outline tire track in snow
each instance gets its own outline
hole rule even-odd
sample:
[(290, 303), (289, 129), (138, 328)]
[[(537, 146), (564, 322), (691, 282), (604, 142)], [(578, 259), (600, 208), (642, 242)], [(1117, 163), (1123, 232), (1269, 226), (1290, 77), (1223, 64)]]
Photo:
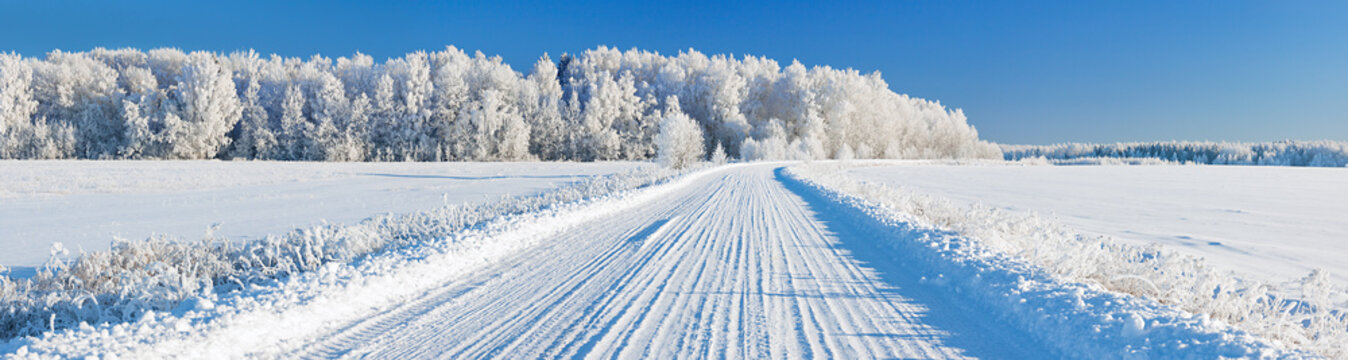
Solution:
[[(968, 329), (988, 330), (987, 324), (950, 331), (924, 322), (930, 307), (902, 296), (906, 289), (896, 288), (837, 246), (839, 241), (869, 241), (863, 238), (837, 238), (842, 232), (819, 220), (809, 203), (778, 182), (771, 166), (759, 165), (725, 169), (721, 176), (709, 176), (662, 199), (614, 216), (596, 219), (541, 240), (537, 246), (468, 277), (451, 281), (415, 300), (325, 335), (301, 351), (313, 357), (424, 358), (502, 357), (519, 358), (665, 358), (669, 357), (748, 358), (891, 357), (948, 358), (1027, 354), (973, 354), (951, 345), (960, 341), (1003, 342), (1009, 350), (1024, 350), (1025, 344), (1011, 344), (1010, 327), (990, 327), (998, 333), (972, 333)], [(968, 322), (991, 321), (972, 314), (941, 314)]]

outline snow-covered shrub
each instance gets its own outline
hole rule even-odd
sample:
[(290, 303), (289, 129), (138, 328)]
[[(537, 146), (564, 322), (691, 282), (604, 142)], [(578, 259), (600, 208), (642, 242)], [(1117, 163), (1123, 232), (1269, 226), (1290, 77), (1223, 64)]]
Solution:
[(0, 339), (37, 334), (50, 330), (95, 323), (132, 321), (149, 311), (161, 312), (175, 309), (183, 300), (211, 291), (228, 291), (319, 268), (325, 264), (350, 262), (376, 252), (405, 247), (434, 239), (443, 239), (489, 220), (595, 198), (670, 180), (682, 172), (657, 168), (596, 177), (538, 194), (513, 197), (496, 202), (450, 206), (423, 212), (379, 215), (351, 225), (322, 225), (242, 243), (213, 236), (209, 233), (200, 241), (180, 241), (159, 237), (135, 241), (119, 241), (109, 250), (84, 253), (68, 264), (56, 257), (33, 278), (15, 279), (0, 273)]
[(1305, 278), (1285, 284), (1270, 284), (1236, 277), (1207, 266), (1202, 259), (1164, 249), (1157, 245), (1142, 247), (1118, 243), (1106, 237), (1085, 235), (1035, 213), (1017, 214), (979, 205), (963, 207), (941, 199), (913, 193), (904, 189), (861, 181), (845, 176), (842, 165), (816, 164), (793, 167), (788, 173), (802, 180), (834, 192), (852, 202), (885, 211), (874, 216), (952, 232), (976, 241), (980, 246), (1013, 256), (1036, 268), (1045, 270), (1066, 281), (1102, 287), (1108, 290), (1145, 298), (1297, 348), (1313, 351), (1330, 358), (1348, 358), (1348, 308), (1348, 304), (1339, 303), (1348, 292), (1334, 286), (1324, 271), (1316, 270)]
[(496, 57), (450, 47), (438, 52), (415, 52), (379, 64), (363, 53), (334, 59), (320, 56), (305, 59), (262, 56), (252, 51), (227, 54), (160, 49), (143, 52), (135, 49), (52, 52), (42, 59), (0, 54), (0, 158), (138, 158), (320, 160), (334, 161), (571, 160), (655, 159), (655, 139), (664, 115), (680, 111), (704, 130), (703, 153), (720, 143), (728, 157), (747, 159), (824, 159), (848, 154), (858, 158), (999, 158), (1001, 150), (979, 137), (960, 110), (893, 92), (879, 74), (822, 66), (807, 68), (796, 61), (784, 67), (769, 58), (708, 55), (692, 50), (669, 56), (638, 50), (620, 51), (605, 47), (562, 56), (556, 64), (545, 54), (525, 76)]
[(1000, 145), (1006, 160), (1016, 160), (1026, 158), (1043, 157), (1056, 162), (1080, 159), (1133, 158), (1152, 158), (1167, 162), (1224, 165), (1265, 165), (1288, 166), (1341, 167), (1348, 166), (1348, 142), (1324, 141), (1282, 141), (1263, 143), (1191, 142), (1143, 142), (1108, 144), (1091, 144), (1071, 143), (1041, 146), (1033, 145)]

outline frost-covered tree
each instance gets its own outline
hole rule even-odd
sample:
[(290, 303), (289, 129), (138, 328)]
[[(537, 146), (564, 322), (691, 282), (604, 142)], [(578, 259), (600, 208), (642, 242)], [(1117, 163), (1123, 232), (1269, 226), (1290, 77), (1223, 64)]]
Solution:
[(298, 85), (291, 85), (286, 91), (282, 106), (282, 111), (280, 119), (280, 130), (277, 134), (280, 154), (271, 155), (283, 159), (309, 160), (313, 158), (315, 145), (312, 136), (314, 132), (313, 125), (308, 121), (304, 113), (305, 99)]
[(620, 159), (622, 154), (622, 143), (619, 128), (626, 132), (636, 131), (631, 127), (641, 116), (641, 99), (636, 97), (633, 79), (629, 76), (615, 78), (605, 75), (596, 82), (590, 84), (585, 94), (590, 95), (584, 100), (581, 128), (583, 145), (589, 153), (581, 156), (588, 160), (613, 160)]
[(73, 141), (73, 133), (69, 127), (49, 125), (46, 118), (34, 118), (40, 103), (35, 100), (32, 90), (33, 69), (29, 63), (16, 55), (0, 53), (0, 158), (41, 159), (63, 157), (70, 152), (69, 148)]
[(518, 161), (534, 158), (529, 151), (531, 130), (530, 126), (519, 113), (517, 103), (505, 97), (506, 93), (488, 92), (488, 96), (484, 96), (482, 107), (485, 111), (492, 109), (501, 120), (500, 127), (495, 130), (495, 147), (490, 156), (500, 160)]
[(383, 73), (375, 83), (372, 93), (372, 104), (369, 121), (372, 125), (370, 133), (372, 152), (371, 157), (376, 160), (386, 161), (394, 159), (398, 147), (405, 145), (399, 138), (399, 133), (396, 127), (400, 118), (394, 98), (393, 78)]
[(260, 94), (261, 86), (256, 78), (249, 78), (242, 97), (240, 121), (236, 127), (232, 143), (231, 157), (243, 159), (268, 158), (277, 148), (277, 138), (270, 124), (270, 117), (261, 102)]
[(60, 137), (37, 141), (46, 142), (58, 149), (67, 149), (72, 151), (60, 151), (59, 157), (105, 158), (113, 155), (121, 143), (121, 121), (116, 117), (121, 104), (117, 99), (117, 72), (103, 63), (93, 59), (83, 53), (70, 53), (57, 50), (48, 54), (47, 60), (33, 63), (34, 75), (32, 81), (33, 97), (40, 102), (35, 116), (52, 127), (72, 132), (73, 139)]
[(722, 145), (718, 143), (715, 147), (713, 151), (709, 156), (709, 160), (711, 163), (719, 165), (724, 164), (728, 161), (727, 159), (727, 155)]
[(12, 54), (0, 53), (0, 158), (19, 158), (31, 156), (24, 148), (28, 147), (31, 137), (32, 118), (37, 108), (38, 102), (33, 99), (31, 92), (32, 68), (19, 56)]
[(525, 84), (519, 87), (520, 112), (530, 129), (529, 140), (529, 152), (543, 159), (554, 160), (567, 158), (567, 144), (565, 124), (562, 117), (562, 88), (558, 78), (558, 68), (546, 53), (536, 63)]
[[(691, 118), (685, 114), (675, 105), (665, 110), (659, 124), (659, 133), (656, 137), (657, 153), (657, 158), (660, 163), (666, 166), (678, 169), (684, 168), (702, 159), (704, 153), (703, 144), (703, 133), (701, 127)], [(677, 104), (677, 98), (671, 97), (670, 104)]]
[(341, 124), (334, 137), (330, 138), (325, 147), (325, 159), (331, 161), (362, 161), (367, 159), (368, 147), (370, 142), (368, 116), (371, 101), (364, 94), (360, 94), (349, 105), (345, 120), (337, 122)]
[(472, 68), (472, 59), (457, 48), (449, 47), (445, 51), (429, 54), (432, 64), (431, 81), (432, 89), (429, 101), (429, 126), (433, 128), (434, 140), (438, 145), (438, 156), (444, 159), (471, 159), (474, 148), (471, 126), (469, 122), (471, 96), (472, 96), (468, 71)]
[(494, 90), (488, 90), (483, 93), (482, 98), (474, 107), (468, 122), (471, 128), (471, 136), (467, 142), (471, 143), (476, 145), (469, 154), (470, 158), (483, 159), (489, 159), (498, 153), (497, 151), (503, 139), (500, 135), (505, 124), (506, 119), (514, 116), (513, 107), (502, 100), (502, 94)]
[(175, 158), (191, 159), (216, 158), (230, 141), (225, 135), (234, 127), (241, 117), (241, 108), (230, 73), (223, 68), (214, 54), (203, 52), (192, 53), (181, 69), (176, 88), (170, 94), (170, 108), (168, 116), (176, 120), (165, 122), (171, 156)]
[[(417, 52), (400, 59), (393, 59), (384, 66), (387, 78), (383, 78), (377, 88), (376, 101), (381, 107), (386, 107), (388, 111), (381, 118), (385, 127), (384, 146), (386, 160), (413, 161), (427, 161), (444, 159), (435, 139), (434, 128), (431, 124), (432, 109), (428, 105), (435, 104), (431, 100), (434, 87), (431, 76), (431, 66), (427, 52)], [(390, 101), (385, 104), (379, 100)]]

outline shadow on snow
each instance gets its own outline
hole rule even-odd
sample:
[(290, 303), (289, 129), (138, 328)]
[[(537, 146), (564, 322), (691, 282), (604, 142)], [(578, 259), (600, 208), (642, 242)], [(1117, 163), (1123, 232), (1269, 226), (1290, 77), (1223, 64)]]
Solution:
[[(890, 301), (908, 302), (925, 308), (924, 322), (941, 331), (931, 338), (966, 351), (965, 355), (981, 358), (999, 358), (1012, 359), (1053, 357), (1052, 352), (1040, 347), (1031, 337), (1000, 319), (988, 316), (992, 312), (963, 305), (968, 302), (950, 288), (924, 283), (922, 277), (933, 278), (939, 274), (919, 268), (918, 261), (913, 261), (890, 245), (892, 242), (909, 241), (926, 234), (943, 236), (952, 234), (937, 231), (895, 227), (887, 225), (858, 209), (828, 198), (813, 187), (791, 178), (784, 173), (785, 166), (774, 169), (774, 178), (803, 201), (811, 216), (840, 240), (832, 245), (870, 269), (887, 288), (879, 289), (895, 296), (885, 298)], [(880, 337), (913, 337), (901, 334), (847, 334), (851, 336)], [(997, 339), (990, 339), (981, 334), (996, 334)]]

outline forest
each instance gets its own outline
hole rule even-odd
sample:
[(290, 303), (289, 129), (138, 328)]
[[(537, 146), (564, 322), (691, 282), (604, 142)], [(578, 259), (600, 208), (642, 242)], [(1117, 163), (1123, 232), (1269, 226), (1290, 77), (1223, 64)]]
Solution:
[(1240, 142), (1188, 142), (1180, 141), (1158, 142), (1135, 142), (1108, 144), (1067, 143), (1051, 145), (1001, 145), (1006, 160), (1018, 160), (1042, 157), (1051, 160), (1061, 160), (1103, 158), (1148, 158), (1188, 164), (1225, 165), (1308, 166), (1315, 167), (1348, 167), (1348, 143), (1335, 141), (1303, 141), (1283, 140), (1285, 141), (1244, 143)]
[[(171, 49), (96, 49), (86, 52), (51, 51), (43, 59), (0, 53), (0, 159), (240, 159), (334, 161), (402, 161), (639, 160), (656, 158), (661, 130), (685, 132), (665, 135), (666, 139), (701, 139), (701, 146), (682, 146), (695, 157), (719, 154), (738, 159), (961, 158), (1001, 158), (998, 146), (981, 140), (961, 110), (891, 91), (880, 74), (818, 66), (808, 68), (795, 60), (784, 67), (774, 60), (752, 56), (707, 55), (691, 49), (672, 56), (634, 49), (623, 51), (603, 46), (554, 60), (545, 53), (525, 76), (498, 57), (467, 53), (452, 46), (437, 52), (416, 52), (381, 62), (361, 53), (335, 59), (316, 55), (307, 60), (248, 52), (220, 53)], [(674, 126), (685, 122), (664, 120), (687, 118), (697, 126)]]

